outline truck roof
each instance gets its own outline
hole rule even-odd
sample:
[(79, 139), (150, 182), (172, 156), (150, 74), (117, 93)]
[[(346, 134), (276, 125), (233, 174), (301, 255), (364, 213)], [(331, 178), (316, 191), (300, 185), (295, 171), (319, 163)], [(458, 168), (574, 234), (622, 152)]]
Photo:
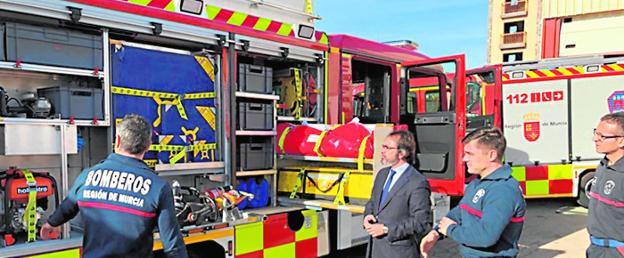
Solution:
[(429, 57), (416, 51), (413, 51), (370, 40), (364, 39), (349, 35), (340, 34), (329, 35), (330, 46), (339, 48), (351, 54), (360, 54), (366, 56), (384, 60), (388, 60), (398, 62), (413, 60), (421, 60), (428, 59)]

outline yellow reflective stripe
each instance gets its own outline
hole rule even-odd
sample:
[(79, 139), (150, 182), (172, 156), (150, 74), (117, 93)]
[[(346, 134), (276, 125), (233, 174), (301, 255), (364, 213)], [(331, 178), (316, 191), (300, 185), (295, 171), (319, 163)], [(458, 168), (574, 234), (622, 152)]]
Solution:
[(295, 107), (294, 115), (295, 119), (299, 119), (301, 116), (303, 102), (302, 104), (302, 87), (303, 89), (302, 82), (300, 76), (300, 70), (298, 69), (294, 69), (295, 83), (296, 98), (297, 100)]
[(155, 167), (156, 163), (157, 165), (157, 160), (143, 160), (145, 164), (149, 167), (153, 167), (151, 168)]
[[(112, 86), (111, 90), (113, 94), (117, 94), (133, 96), (148, 97), (152, 97), (157, 104), (157, 117), (153, 124), (154, 128), (155, 127), (159, 126), (162, 120), (162, 113), (161, 108), (163, 104), (175, 105), (180, 115), (184, 120), (188, 120), (183, 106), (180, 99), (179, 95), (175, 93), (161, 92), (142, 90), (120, 87), (116, 86)], [(162, 100), (167, 99), (169, 100)]]
[(169, 163), (171, 164), (175, 164), (179, 161), (184, 158), (186, 162), (186, 156), (187, 152), (184, 150), (183, 150), (175, 154), (169, 159)]
[(357, 163), (359, 172), (364, 170), (364, 166), (365, 152), (367, 144), (366, 144), (370, 136), (371, 135), (367, 135), (362, 141), (359, 147), (358, 156), (358, 161)]
[(175, 136), (171, 135), (166, 135), (161, 137), (163, 138), (161, 139), (160, 140), (159, 145), (168, 145), (173, 138)]
[(557, 165), (549, 165), (548, 168), (548, 179), (551, 180), (569, 179), (573, 179), (573, 174), (574, 174), (573, 170), (572, 165), (568, 165), (561, 164)]
[(524, 166), (520, 166), (518, 167), (512, 167), (512, 176), (518, 181), (523, 182), (521, 181), (526, 181), (526, 170)]
[(540, 76), (535, 73), (536, 72), (530, 71), (526, 71), (526, 73), (525, 73), (528, 78), (537, 78)]
[(189, 146), (175, 145), (167, 145), (153, 144), (149, 146), (149, 151), (178, 151), (183, 150)]
[(211, 107), (196, 106), (197, 111), (198, 111), (205, 121), (208, 123), (212, 130), (216, 130), (216, 116)]
[(188, 146), (190, 151), (198, 150), (201, 151), (205, 151), (212, 150), (216, 149), (216, 143), (204, 144), (206, 143), (201, 143), (197, 144)]
[(236, 256), (262, 250), (264, 245), (263, 236), (263, 222), (254, 222), (256, 223), (243, 224), (235, 226), (235, 254)]
[(607, 66), (609, 67), (615, 71), (624, 71), (624, 67), (623, 69), (620, 65), (616, 64), (611, 64)]
[(295, 232), (295, 241), (300, 241), (315, 238), (318, 236), (318, 219), (317, 214), (315, 210), (304, 210), (300, 212), (304, 215), (304, 221), (302, 226), (299, 230)]
[(184, 99), (202, 99), (215, 98), (216, 94), (215, 92), (200, 92), (198, 93), (192, 93), (184, 94), (183, 100)]
[(436, 92), (439, 88), (439, 86), (423, 86), (421, 87), (412, 87), (408, 90), (411, 92), (425, 91), (436, 90)]
[(526, 195), (548, 195), (549, 193), (549, 181), (547, 180), (530, 180), (532, 181), (527, 181), (525, 182), (526, 186)]
[(294, 242), (286, 244), (282, 245), (280, 245), (275, 247), (264, 249), (263, 252), (264, 258), (295, 258), (295, 244)]
[(76, 249), (65, 250), (57, 252), (54, 252), (43, 254), (32, 256), (27, 256), (30, 258), (80, 258), (81, 256), (81, 252), (79, 248), (74, 248)]
[(291, 129), (291, 127), (286, 127), (282, 132), (278, 141), (278, 147), (281, 153), (284, 154), (285, 154), (284, 146), (284, 142), (287, 134), (288, 134)]
[(573, 74), (573, 73), (569, 71), (565, 68), (557, 68), (556, 70), (562, 74), (566, 76), (574, 75)]
[(539, 70), (548, 77), (554, 77), (556, 76), (552, 71), (548, 70)]

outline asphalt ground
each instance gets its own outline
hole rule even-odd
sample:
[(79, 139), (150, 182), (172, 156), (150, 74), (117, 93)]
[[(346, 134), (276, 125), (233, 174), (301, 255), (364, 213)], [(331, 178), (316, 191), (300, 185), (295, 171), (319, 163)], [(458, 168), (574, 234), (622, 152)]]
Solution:
[[(585, 250), (589, 244), (589, 237), (585, 228), (587, 217), (587, 210), (577, 205), (574, 200), (568, 199), (546, 199), (544, 200), (527, 200), (528, 209), (522, 234), (519, 245), (520, 249), (519, 257), (543, 258), (548, 257), (585, 257)], [(460, 257), (458, 246), (455, 242), (450, 239), (446, 239), (441, 241), (435, 246), (431, 256), (436, 258), (453, 257)], [(366, 246), (364, 245), (333, 253), (324, 257), (337, 258), (357, 258), (364, 257)]]

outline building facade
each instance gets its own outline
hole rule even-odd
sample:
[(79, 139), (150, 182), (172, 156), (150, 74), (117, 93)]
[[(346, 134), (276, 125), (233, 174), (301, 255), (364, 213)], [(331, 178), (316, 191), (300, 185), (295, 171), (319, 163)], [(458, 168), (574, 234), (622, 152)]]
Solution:
[(489, 0), (489, 32), (488, 63), (492, 64), (560, 57), (610, 53), (624, 53), (624, 0)]

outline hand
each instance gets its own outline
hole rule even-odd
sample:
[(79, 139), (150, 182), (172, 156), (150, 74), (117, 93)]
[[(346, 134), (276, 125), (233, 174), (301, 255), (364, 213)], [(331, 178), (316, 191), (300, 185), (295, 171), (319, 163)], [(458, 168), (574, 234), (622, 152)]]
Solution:
[(365, 217), (363, 223), (363, 227), (366, 229), (368, 229), (372, 224), (377, 222), (377, 221), (374, 215), (370, 214), (366, 216)]
[(59, 237), (61, 232), (61, 228), (60, 226), (54, 227), (49, 224), (50, 223), (46, 223), (41, 227), (40, 232), (40, 236), (43, 240), (54, 239), (58, 238), (58, 235)]
[(382, 224), (370, 224), (370, 225), (366, 230), (370, 236), (371, 235), (373, 237), (379, 237), (385, 235), (384, 230), (384, 225)]
[(443, 217), (438, 225), (439, 227), (439, 232), (445, 235), (445, 236), (448, 235), (447, 231), (449, 226), (454, 224), (458, 224), (456, 222), (447, 217)]
[(428, 253), (434, 246), (437, 242), (440, 236), (439, 235), (436, 231), (430, 231), (421, 241), (420, 248), (420, 252), (423, 258), (428, 258)]

